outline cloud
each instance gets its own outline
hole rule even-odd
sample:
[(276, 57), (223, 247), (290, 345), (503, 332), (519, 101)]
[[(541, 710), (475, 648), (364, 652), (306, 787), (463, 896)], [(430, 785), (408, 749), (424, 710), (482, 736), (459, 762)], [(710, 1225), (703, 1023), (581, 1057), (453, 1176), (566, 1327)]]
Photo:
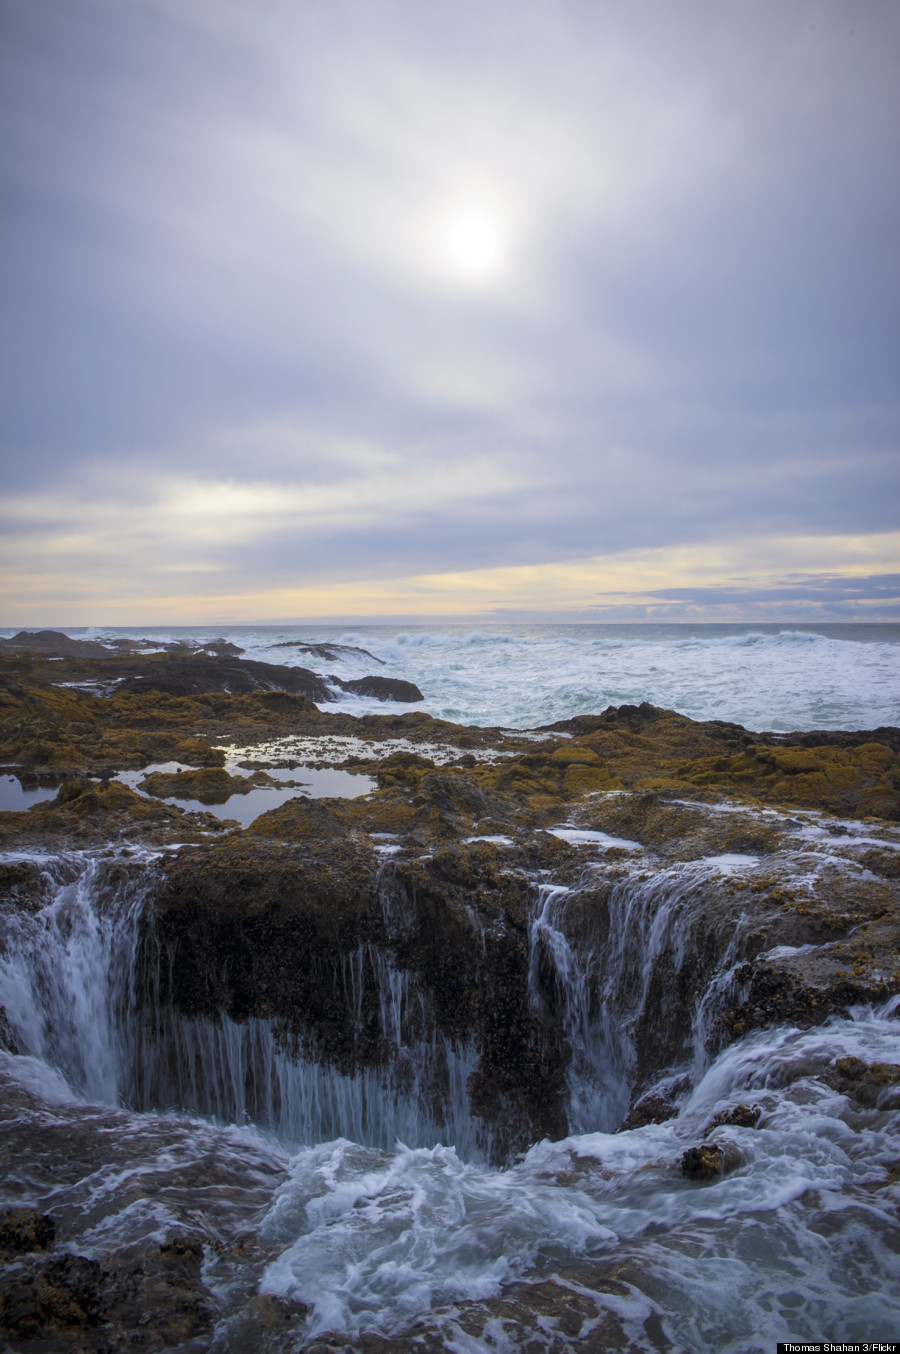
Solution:
[[(9, 114), (0, 159), (6, 393), (0, 411), (14, 588), (24, 597), (50, 557), (87, 577), (111, 560), (140, 597), (146, 573), (184, 574), (184, 604), (206, 607), (196, 579), (244, 579), (255, 597), (329, 580), (454, 577), (653, 551), (797, 537), (838, 539), (897, 527), (899, 188), (895, 171), (900, 105), (894, 62), (900, 17), (892, 7), (761, 2), (747, 8), (699, 3), (625, 5), (334, 0), (326, 7), (237, 0), (7, 1), (0, 69)], [(503, 239), (502, 264), (474, 282), (452, 268), (442, 241), (455, 212), (487, 211)], [(689, 605), (660, 593), (653, 605)]]
[[(156, 624), (202, 622), (308, 619), (439, 618), (614, 620), (742, 620), (777, 621), (892, 620), (900, 608), (900, 533), (828, 537), (773, 536), (623, 552), (578, 559), (440, 573), (405, 573), (389, 567), (360, 571), (355, 562), (288, 580), (249, 574), (227, 554), (215, 563), (172, 561), (163, 541), (149, 544), (136, 532), (141, 568), (116, 571), (113, 555), (87, 555), (79, 573), (66, 570), (65, 543), (33, 560), (26, 586), (7, 602), (8, 624), (60, 622), (60, 607), (69, 617), (68, 624)], [(266, 495), (252, 510), (267, 512), (272, 504)]]

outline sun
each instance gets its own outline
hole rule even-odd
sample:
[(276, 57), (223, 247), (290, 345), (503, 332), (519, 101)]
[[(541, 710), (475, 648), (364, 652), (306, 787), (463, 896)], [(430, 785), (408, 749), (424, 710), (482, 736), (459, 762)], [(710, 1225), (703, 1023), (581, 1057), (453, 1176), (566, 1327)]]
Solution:
[(501, 221), (489, 210), (477, 207), (469, 207), (456, 212), (447, 219), (441, 236), (446, 259), (457, 274), (472, 280), (486, 279), (501, 268), (504, 256), (505, 234)]

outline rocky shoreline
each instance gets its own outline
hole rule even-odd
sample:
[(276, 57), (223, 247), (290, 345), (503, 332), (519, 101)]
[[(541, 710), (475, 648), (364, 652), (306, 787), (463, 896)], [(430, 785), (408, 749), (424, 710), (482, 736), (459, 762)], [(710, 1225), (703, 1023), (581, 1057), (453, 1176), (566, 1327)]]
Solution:
[[(618, 1070), (624, 1091), (609, 1131), (676, 1115), (695, 1061), (752, 1031), (784, 1023), (808, 1028), (859, 1003), (880, 1003), (900, 990), (900, 730), (784, 735), (751, 733), (732, 723), (698, 722), (648, 705), (619, 707), (525, 732), (456, 726), (420, 713), (351, 716), (329, 709), (335, 689), (311, 671), (245, 661), (229, 652), (109, 653), (19, 638), (0, 647), (0, 769), (27, 784), (56, 787), (55, 796), (23, 812), (0, 813), (4, 907), (34, 912), (46, 898), (48, 857), (77, 874), (79, 852), (101, 858), (110, 890), (140, 875), (147, 899), (136, 930), (135, 999), (160, 1068), (172, 1061), (174, 1030), (258, 1026), (271, 1032), (273, 1047), (355, 1079), (370, 1074), (400, 1096), (411, 1073), (403, 1049), (423, 1048), (433, 1064), (419, 1091), (439, 1126), (449, 1092), (438, 1050), (466, 1050), (468, 1112), (487, 1158), (504, 1164), (542, 1138), (559, 1139), (580, 1127), (572, 1083), (602, 1074), (581, 1065), (580, 1026), (606, 1010), (629, 1031), (631, 1062)], [(200, 1280), (196, 1237), (188, 1236), (136, 1264), (122, 1311), (88, 1297), (93, 1279), (59, 1254), (4, 1291), (2, 1320), (21, 1350), (163, 1348), (127, 1332), (146, 1285), (168, 1292), (180, 1314), (166, 1341), (199, 1351), (214, 1310)], [(242, 828), (227, 818), (180, 808), (177, 797), (220, 804), (302, 766), (325, 766), (374, 777), (378, 788), (355, 798), (292, 797)], [(862, 1105), (895, 1083), (897, 1068), (860, 1065), (822, 1069)], [(4, 1222), (7, 1251), (44, 1253), (47, 1225), (24, 1217)], [(387, 1029), (385, 984), (403, 980), (407, 996), (399, 1028)], [(403, 684), (368, 676), (365, 695), (413, 701)], [(699, 1146), (689, 1169), (716, 1171), (728, 1154)], [(150, 1078), (132, 1097), (139, 1109), (166, 1103)], [(173, 763), (132, 788), (117, 775)], [(359, 1348), (404, 1349), (415, 1346), (374, 1337)], [(18, 1052), (5, 1012), (0, 1041)]]

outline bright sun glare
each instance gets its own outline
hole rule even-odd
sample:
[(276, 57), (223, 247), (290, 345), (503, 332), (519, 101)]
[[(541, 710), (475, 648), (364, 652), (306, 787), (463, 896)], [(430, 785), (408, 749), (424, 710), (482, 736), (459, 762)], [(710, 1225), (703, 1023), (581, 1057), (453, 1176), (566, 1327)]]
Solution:
[(484, 278), (498, 270), (502, 263), (504, 240), (503, 230), (497, 218), (487, 210), (472, 208), (457, 213), (448, 220), (443, 233), (443, 242), (447, 257), (455, 271), (474, 280)]

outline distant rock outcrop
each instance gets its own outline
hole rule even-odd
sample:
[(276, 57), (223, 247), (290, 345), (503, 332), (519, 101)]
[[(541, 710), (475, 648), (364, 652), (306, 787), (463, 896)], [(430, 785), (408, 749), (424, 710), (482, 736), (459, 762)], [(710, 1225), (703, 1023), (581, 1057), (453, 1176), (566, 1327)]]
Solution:
[(347, 655), (361, 655), (383, 666), (384, 660), (378, 658), (369, 651), (361, 647), (335, 643), (312, 643), (304, 641), (291, 641), (279, 641), (269, 647), (274, 648), (294, 648), (301, 652), (307, 653), (314, 657), (322, 658), (328, 661), (334, 661)]
[(381, 701), (394, 701), (402, 703), (414, 703), (424, 700), (423, 694), (415, 684), (406, 680), (376, 676), (367, 676), (357, 679), (343, 680), (332, 675), (329, 680), (346, 692), (366, 697), (372, 697)]
[(315, 702), (329, 702), (335, 698), (322, 678), (305, 668), (290, 667), (231, 657), (210, 657), (204, 654), (167, 654), (154, 656), (152, 661), (129, 659), (132, 670), (120, 680), (118, 689), (133, 692), (161, 691), (174, 696), (190, 696), (208, 693), (247, 694), (260, 691), (285, 691), (306, 696)]
[(46, 657), (108, 657), (111, 650), (100, 642), (74, 639), (60, 632), (49, 630), (37, 632), (22, 631), (8, 639), (0, 639), (0, 646), (7, 652), (23, 651), (41, 654)]

